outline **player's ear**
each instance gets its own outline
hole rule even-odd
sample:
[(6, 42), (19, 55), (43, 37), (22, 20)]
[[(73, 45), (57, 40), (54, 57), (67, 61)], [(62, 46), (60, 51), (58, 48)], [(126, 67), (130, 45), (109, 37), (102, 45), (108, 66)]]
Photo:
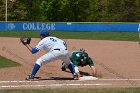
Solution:
[(44, 38), (41, 34), (40, 37), (41, 40)]

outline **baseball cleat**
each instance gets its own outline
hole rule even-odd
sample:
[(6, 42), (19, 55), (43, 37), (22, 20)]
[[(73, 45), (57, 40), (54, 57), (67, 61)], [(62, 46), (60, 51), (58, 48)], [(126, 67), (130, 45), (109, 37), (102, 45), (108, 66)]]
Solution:
[(78, 75), (73, 75), (73, 79), (75, 80), (79, 80)]
[(63, 70), (61, 71), (66, 71), (65, 63), (63, 61), (62, 65), (61, 69)]
[(26, 80), (31, 81), (35, 80), (34, 79), (34, 76), (30, 75), (27, 75), (27, 76)]
[(63, 70), (61, 71), (66, 71), (66, 68), (64, 67), (60, 68)]

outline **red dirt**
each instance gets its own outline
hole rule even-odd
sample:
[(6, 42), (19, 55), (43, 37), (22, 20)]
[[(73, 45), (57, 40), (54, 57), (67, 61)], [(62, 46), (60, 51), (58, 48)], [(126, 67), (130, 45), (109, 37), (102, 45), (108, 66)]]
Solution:
[[(67, 41), (69, 52), (75, 50), (75, 49), (84, 48), (89, 54), (95, 63), (96, 67), (98, 70), (98, 72), (102, 73), (102, 79), (140, 79), (140, 68), (139, 70), (140, 62), (140, 46), (138, 42), (122, 41), (116, 41), (96, 40), (82, 40), (68, 39), (65, 41)], [(0, 69), (0, 86), (5, 85), (12, 85), (12, 83), (2, 83), (2, 81), (20, 81), (18, 80), (24, 81), (26, 76), (30, 73), (34, 64), (38, 57), (39, 57), (45, 53), (43, 50), (38, 53), (34, 55), (31, 54), (25, 46), (20, 43), (19, 42), (19, 38), (7, 38), (1, 37), (0, 40), (0, 55), (17, 62), (21, 64), (23, 66), (17, 67), (4, 68)], [(37, 76), (41, 76), (44, 80), (38, 82), (37, 84), (44, 84), (42, 83), (53, 84), (59, 83), (65, 84), (78, 83), (82, 84), (89, 83), (87, 84), (94, 83), (94, 84), (101, 83), (103, 84), (108, 83), (112, 85), (108, 86), (102, 86), (104, 85), (98, 86), (90, 86), (91, 88), (98, 87), (140, 87), (140, 81), (128, 81), (130, 80), (122, 81), (115, 81), (111, 80), (107, 81), (102, 80), (92, 81), (83, 81), (67, 80), (72, 78), (70, 73), (66, 72), (62, 72), (60, 68), (61, 68), (61, 62), (60, 60), (56, 60), (56, 61), (43, 65), (37, 74)], [(80, 70), (86, 73), (91, 73), (90, 69), (87, 65), (86, 67), (80, 68)], [(33, 38), (31, 42), (31, 46), (35, 46), (39, 41), (39, 39), (35, 38)], [(19, 83), (15, 83), (19, 85), (26, 84), (17, 82)], [(75, 88), (75, 86), (66, 86), (64, 87), (68, 87)], [(54, 80), (50, 80), (51, 77), (54, 77)], [(31, 82), (27, 84), (31, 84), (36, 82)], [(43, 86), (45, 87), (52, 88), (49, 86)], [(78, 88), (84, 86), (77, 86)]]

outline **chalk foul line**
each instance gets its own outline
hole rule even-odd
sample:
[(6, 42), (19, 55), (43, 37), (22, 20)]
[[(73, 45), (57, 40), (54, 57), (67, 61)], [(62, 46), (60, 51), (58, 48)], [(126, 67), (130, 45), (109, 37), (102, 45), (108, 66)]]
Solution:
[(25, 87), (23, 88), (34, 87), (56, 87), (69, 86), (108, 86), (113, 84), (106, 84), (98, 83), (96, 84), (52, 84), (46, 85), (48, 84), (40, 85), (12, 85), (0, 86), (0, 88), (18, 88)]
[[(45, 81), (24, 81), (26, 80), (22, 81), (18, 81), (14, 80), (15, 81), (0, 81), (0, 84), (3, 84), (1, 85), (0, 86), (0, 88), (23, 88), (38, 87), (55, 87), (70, 86), (110, 86), (113, 84), (107, 83), (101, 83), (87, 84), (78, 84), (80, 83), (72, 84), (59, 84), (61, 83), (57, 84), (31, 84), (31, 83), (31, 82), (36, 83), (43, 82), (47, 82)], [(125, 81), (129, 80), (136, 81), (140, 81), (140, 79), (99, 79), (96, 81)], [(3, 85), (4, 84), (6, 83), (14, 83), (12, 84), (18, 83), (22, 83), (22, 85)], [(24, 86), (24, 83), (30, 83), (30, 84), (27, 84), (29, 85), (25, 84)]]
[(97, 80), (108, 81), (128, 81), (126, 80), (135, 81), (140, 81), (140, 79), (99, 79)]
[[(12, 81), (0, 81), (0, 83), (28, 83), (32, 82), (36, 83), (41, 82), (47, 82), (45, 81), (28, 81), (22, 80), (24, 81), (18, 81), (14, 80)], [(97, 79), (98, 82), (98, 80), (101, 81), (125, 81), (129, 80), (136, 81), (140, 81), (140, 79)], [(78, 81), (80, 81), (79, 79)], [(75, 79), (75, 81), (76, 81), (76, 80)]]

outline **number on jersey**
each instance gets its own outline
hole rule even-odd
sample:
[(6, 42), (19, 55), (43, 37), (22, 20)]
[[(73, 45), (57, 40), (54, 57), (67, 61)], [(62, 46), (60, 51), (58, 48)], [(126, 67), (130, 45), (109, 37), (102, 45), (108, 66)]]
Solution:
[(53, 38), (50, 38), (51, 41), (56, 42), (57, 42), (57, 40)]

